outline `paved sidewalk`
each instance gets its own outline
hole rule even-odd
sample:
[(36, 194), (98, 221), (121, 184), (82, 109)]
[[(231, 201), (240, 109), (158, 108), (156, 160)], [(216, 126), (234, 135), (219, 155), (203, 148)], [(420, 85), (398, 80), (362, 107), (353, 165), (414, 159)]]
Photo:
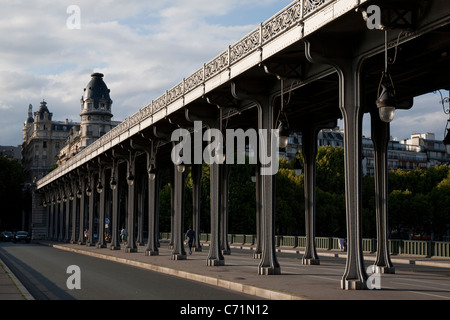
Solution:
[[(263, 299), (284, 300), (382, 300), (427, 299), (450, 299), (450, 276), (437, 273), (421, 273), (398, 271), (394, 274), (382, 274), (380, 280), (381, 290), (344, 290), (340, 289), (340, 283), (345, 267), (345, 253), (333, 251), (319, 251), (320, 265), (301, 265), (301, 259), (303, 252), (292, 248), (277, 248), (277, 259), (281, 268), (281, 275), (257, 275), (257, 267), (260, 261), (252, 258), (252, 247), (231, 245), (231, 255), (225, 255), (225, 265), (215, 267), (207, 266), (208, 247), (206, 243), (201, 252), (194, 252), (184, 260), (170, 260), (171, 251), (163, 240), (157, 256), (144, 256), (145, 246), (138, 246), (138, 252), (128, 253), (123, 249), (119, 250), (101, 249), (91, 246), (45, 241), (41, 241), (40, 245), (48, 245), (61, 250), (65, 250), (126, 264), (229, 289), (249, 294)], [(15, 299), (33, 299), (2, 262), (0, 270), (0, 300)], [(392, 256), (394, 265), (406, 264), (429, 265), (441, 268), (450, 268), (450, 259), (439, 259), (433, 258)], [(374, 260), (374, 255), (364, 255), (367, 266)], [(449, 272), (442, 272), (450, 275), (450, 269), (441, 269)]]
[(35, 300), (32, 296), (6, 265), (0, 258), (0, 300)]

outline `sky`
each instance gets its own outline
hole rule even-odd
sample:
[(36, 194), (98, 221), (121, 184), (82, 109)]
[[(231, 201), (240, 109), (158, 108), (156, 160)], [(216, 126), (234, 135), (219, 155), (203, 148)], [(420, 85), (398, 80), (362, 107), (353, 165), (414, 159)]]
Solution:
[[(133, 114), (218, 55), (230, 45), (235, 43), (292, 2), (291, 0), (154, 0), (150, 1), (136, 0), (81, 0), (75, 1), (59, 0), (3, 0), (0, 13), (0, 146), (21, 145), (23, 124), (27, 117), (28, 107), (32, 103), (34, 113), (38, 109), (41, 101), (45, 100), (54, 120), (80, 122), (80, 99), (92, 72), (104, 73), (104, 80), (111, 92), (113, 120), (121, 121)], [(431, 94), (416, 98), (413, 109), (406, 111), (398, 111), (391, 125), (391, 135), (399, 140), (407, 138), (413, 133), (435, 132), (437, 139), (442, 139), (447, 117), (442, 111), (439, 94)], [(365, 116), (364, 135), (370, 136), (369, 119)], [(78, 7), (78, 12), (72, 10), (73, 3)]]

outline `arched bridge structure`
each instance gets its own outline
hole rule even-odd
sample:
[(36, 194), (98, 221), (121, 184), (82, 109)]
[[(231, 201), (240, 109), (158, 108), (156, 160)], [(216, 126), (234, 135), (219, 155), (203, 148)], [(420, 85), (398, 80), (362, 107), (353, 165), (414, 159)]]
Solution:
[[(187, 136), (172, 142), (171, 134), (180, 128), (189, 133), (194, 146), (196, 141), (203, 147), (202, 133), (208, 129), (277, 130), (280, 118), (287, 120), (289, 131), (302, 132), (305, 182), (305, 211), (307, 244), (303, 264), (320, 264), (315, 248), (315, 159), (317, 148), (317, 134), (320, 129), (334, 127), (338, 119), (342, 119), (344, 128), (346, 216), (348, 251), (346, 267), (341, 282), (342, 289), (366, 289), (367, 275), (364, 266), (361, 231), (362, 117), (370, 112), (372, 136), (376, 155), (377, 247), (376, 272), (395, 272), (387, 249), (387, 148), (390, 124), (381, 120), (376, 102), (380, 95), (380, 85), (388, 68), (395, 90), (395, 108), (403, 109), (413, 108), (413, 97), (449, 86), (448, 75), (450, 64), (450, 7), (447, 0), (301, 0), (295, 1), (207, 63), (40, 180), (36, 184), (32, 217), (33, 235), (59, 240), (119, 249), (119, 214), (125, 215), (128, 232), (127, 251), (133, 252), (142, 241), (142, 216), (148, 216), (148, 236), (145, 253), (150, 256), (158, 254), (158, 221), (160, 177), (162, 170), (170, 170), (172, 181), (172, 260), (185, 259), (183, 217), (184, 165), (191, 166), (194, 185), (194, 230), (198, 223), (199, 167), (204, 160), (194, 149), (189, 160), (183, 153), (182, 163), (174, 163), (172, 153)], [(281, 274), (281, 268), (277, 260), (274, 243), (275, 177), (266, 170), (274, 163), (257, 160), (257, 246), (254, 257), (260, 260), (257, 272), (262, 275)], [(228, 168), (233, 165), (228, 157), (223, 161), (213, 162), (210, 167), (211, 239), (206, 266), (222, 266), (225, 262), (224, 253), (227, 249), (227, 218)], [(268, 154), (276, 154), (277, 136), (268, 135), (258, 140), (257, 147)], [(92, 228), (86, 241), (82, 230), (94, 225), (94, 219), (98, 219), (98, 242), (93, 243)], [(108, 245), (103, 236), (105, 229), (103, 222), (108, 217), (113, 237)], [(122, 208), (119, 199), (127, 199)]]

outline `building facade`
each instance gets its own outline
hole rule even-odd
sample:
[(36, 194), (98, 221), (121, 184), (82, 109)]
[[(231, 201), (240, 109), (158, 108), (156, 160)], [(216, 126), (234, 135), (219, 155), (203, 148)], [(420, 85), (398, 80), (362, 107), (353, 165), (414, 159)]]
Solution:
[(84, 90), (84, 93), (80, 100), (81, 104), (81, 122), (73, 127), (70, 131), (65, 146), (61, 151), (58, 158), (58, 164), (62, 164), (73, 156), (120, 123), (116, 121), (112, 121), (112, 101), (110, 97), (110, 90), (103, 80), (103, 74), (99, 73), (92, 73), (90, 81)]
[(22, 158), (22, 163), (26, 176), (26, 182), (31, 182), (37, 179), (44, 177), (55, 163), (60, 151), (65, 144), (70, 130), (75, 124), (67, 120), (63, 121), (57, 121), (53, 120), (53, 114), (50, 112), (46, 102), (42, 101), (38, 110), (33, 115), (32, 105), (30, 104), (28, 110), (28, 117), (24, 124), (23, 129)]
[[(446, 164), (450, 164), (450, 153), (442, 141), (435, 139), (434, 133), (428, 133), (422, 134), (419, 133), (411, 135), (410, 139), (405, 139), (401, 141), (394, 140), (390, 140), (388, 146), (388, 170), (402, 169), (405, 170), (413, 170), (417, 168), (425, 169), (437, 165)], [(324, 129), (319, 132), (317, 141), (318, 147), (323, 146), (340, 147), (344, 148), (344, 131), (337, 128), (333, 129)], [(373, 176), (375, 171), (374, 147), (371, 139), (363, 136), (362, 140), (363, 170), (363, 174)], [(280, 156), (289, 160), (293, 159), (298, 151), (301, 151), (302, 139), (301, 133), (291, 133), (289, 140), (289, 144), (284, 152), (280, 152)]]
[(111, 112), (112, 101), (110, 97), (110, 91), (103, 80), (103, 74), (99, 73), (92, 73), (90, 81), (84, 90), (81, 100), (81, 122), (58, 121), (53, 120), (53, 114), (50, 112), (46, 102), (42, 101), (37, 112), (33, 112), (31, 103), (28, 108), (28, 115), (23, 127), (22, 159), (22, 163), (26, 176), (26, 182), (32, 182), (45, 176), (53, 166), (61, 164), (74, 155), (83, 149), (119, 123), (111, 121), (113, 115)]

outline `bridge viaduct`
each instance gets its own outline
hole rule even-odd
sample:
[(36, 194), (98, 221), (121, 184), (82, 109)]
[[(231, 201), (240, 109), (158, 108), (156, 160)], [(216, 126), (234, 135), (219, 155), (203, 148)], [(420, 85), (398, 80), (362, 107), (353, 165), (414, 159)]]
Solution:
[[(33, 236), (115, 249), (119, 249), (119, 215), (125, 215), (128, 232), (127, 251), (132, 253), (143, 240), (143, 214), (148, 215), (148, 239), (146, 245), (146, 255), (158, 255), (158, 220), (160, 179), (162, 170), (170, 170), (172, 182), (172, 260), (187, 259), (183, 244), (183, 192), (186, 166), (191, 166), (193, 181), (193, 213), (194, 229), (198, 232), (201, 161), (194, 152), (191, 160), (175, 164), (171, 155), (180, 141), (171, 140), (171, 133), (180, 128), (187, 129), (193, 142), (199, 131), (235, 129), (278, 129), (281, 136), (285, 130), (302, 133), (305, 182), (305, 211), (307, 244), (303, 264), (320, 264), (314, 244), (315, 228), (315, 159), (317, 148), (316, 136), (320, 129), (334, 127), (338, 118), (342, 119), (344, 128), (346, 212), (348, 255), (345, 271), (341, 281), (342, 290), (365, 289), (367, 277), (362, 251), (361, 220), (361, 160), (362, 116), (370, 112), (372, 136), (376, 155), (377, 249), (376, 272), (395, 273), (387, 248), (387, 144), (389, 140), (390, 120), (379, 118), (391, 115), (386, 107), (395, 106), (397, 110), (412, 108), (413, 97), (439, 89), (448, 89), (448, 72), (450, 64), (450, 7), (447, 0), (299, 0), (288, 6), (189, 76), (37, 182), (33, 198), (32, 226)], [(275, 178), (273, 174), (262, 173), (270, 164), (257, 161), (257, 246), (254, 257), (260, 260), (257, 272), (262, 275), (281, 274), (274, 247)], [(224, 254), (227, 250), (227, 198), (230, 160), (228, 156), (224, 162), (218, 161), (210, 165), (211, 235), (207, 266), (222, 266), (225, 262)], [(265, 139), (258, 139), (258, 149), (267, 151), (278, 144), (275, 136), (267, 135)], [(82, 230), (94, 225), (94, 219), (98, 219), (98, 242), (93, 242), (92, 227), (86, 244)], [(110, 219), (111, 243), (106, 243), (104, 222), (107, 215)], [(121, 212), (119, 202), (121, 198), (126, 198), (126, 209)]]

